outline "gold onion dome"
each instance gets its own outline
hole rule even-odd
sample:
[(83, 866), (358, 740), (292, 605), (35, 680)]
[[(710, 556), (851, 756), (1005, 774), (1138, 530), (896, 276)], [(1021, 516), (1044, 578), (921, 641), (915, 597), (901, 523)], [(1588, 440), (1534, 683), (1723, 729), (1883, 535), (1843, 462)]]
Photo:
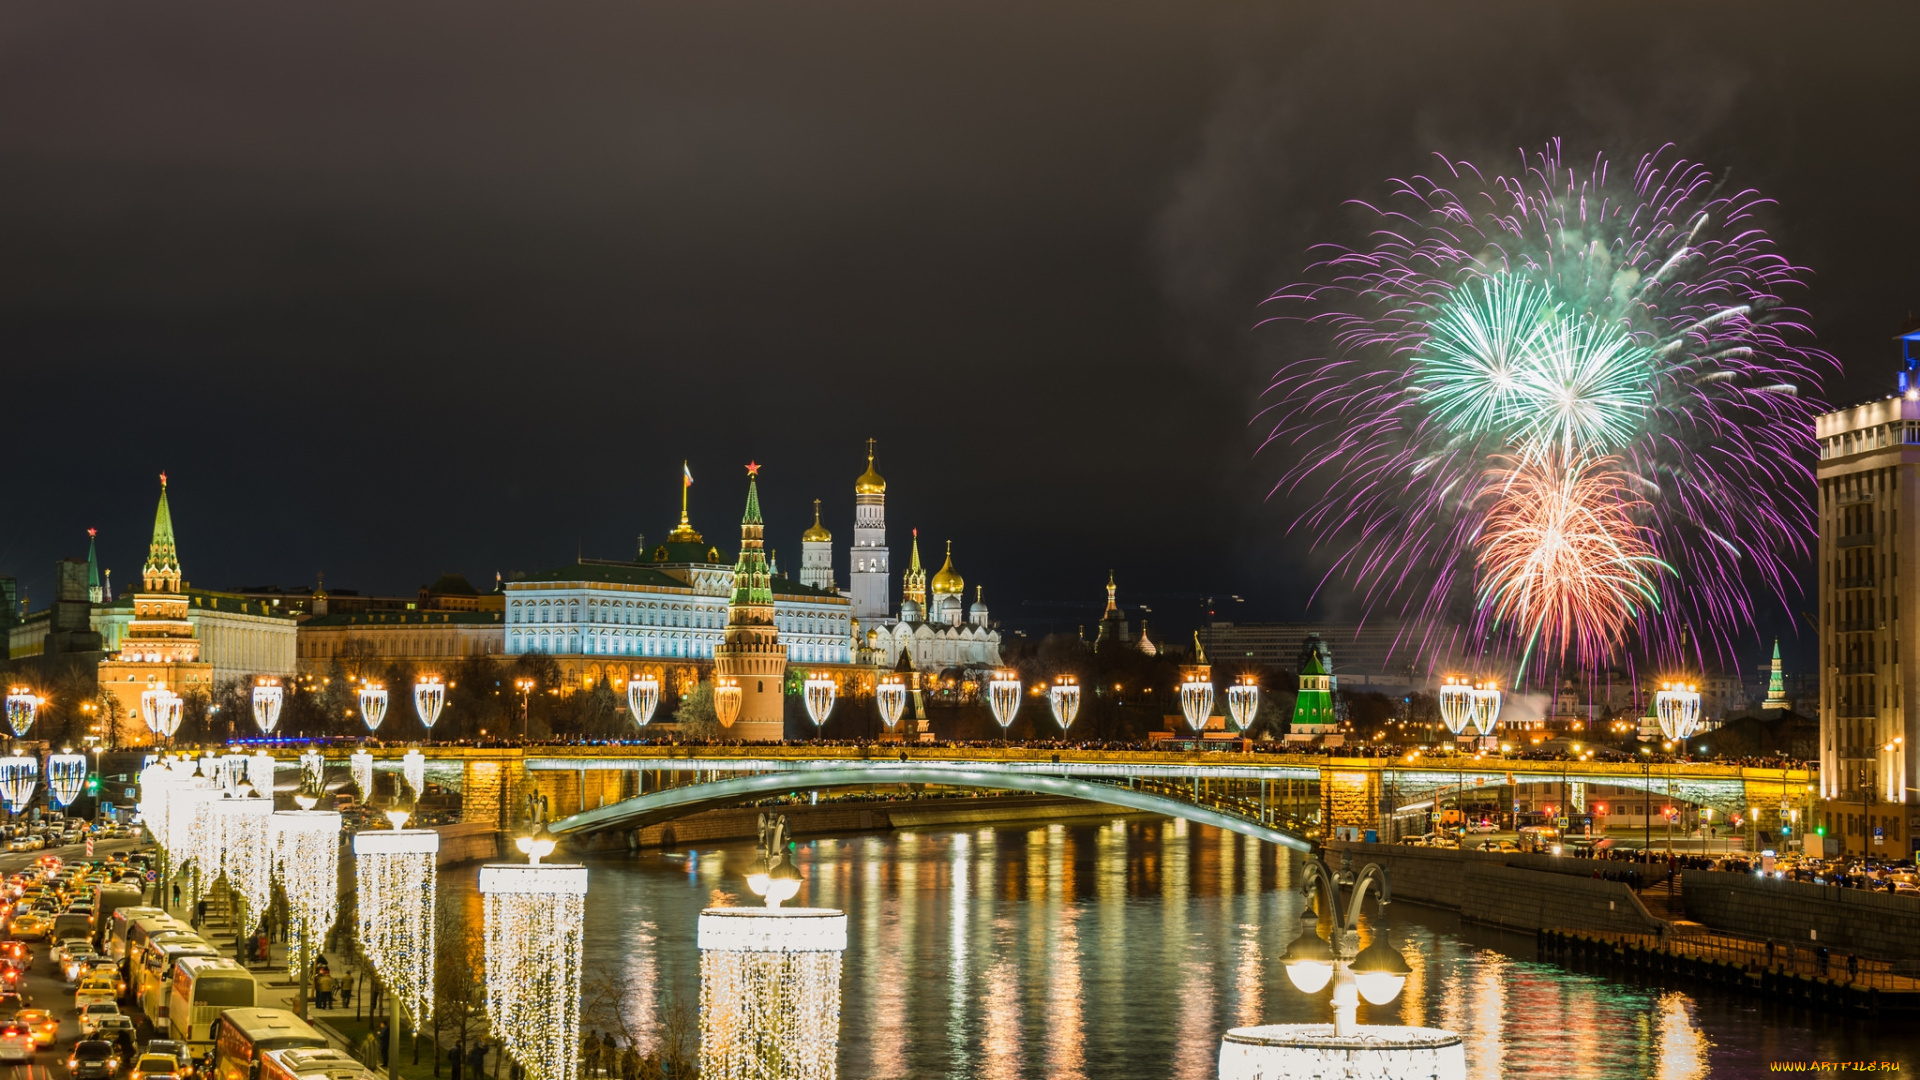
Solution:
[(823, 527), (820, 520), (821, 506), (821, 501), (817, 499), (814, 501), (815, 515), (815, 520), (812, 526), (803, 533), (802, 538), (803, 542), (831, 542), (832, 538), (831, 533)]
[(885, 494), (886, 482), (877, 472), (874, 467), (874, 441), (869, 439), (868, 468), (856, 481), (856, 494)]
[(942, 570), (935, 575), (931, 583), (932, 591), (937, 594), (963, 595), (965, 580), (953, 568), (951, 556), (951, 540), (947, 544), (946, 560)]

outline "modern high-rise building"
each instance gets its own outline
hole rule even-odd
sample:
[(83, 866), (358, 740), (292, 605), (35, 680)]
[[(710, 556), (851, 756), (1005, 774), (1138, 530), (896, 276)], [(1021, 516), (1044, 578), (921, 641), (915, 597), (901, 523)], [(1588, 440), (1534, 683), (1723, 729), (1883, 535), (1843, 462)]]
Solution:
[[(1920, 531), (1920, 388), (1906, 385), (1898, 395), (1821, 415), (1816, 420), (1820, 671), (1820, 798), (1815, 824), (1824, 826), (1828, 848), (1900, 858), (1913, 851), (1914, 786), (1920, 741), (1908, 734), (1907, 717), (1920, 707), (1920, 681), (1908, 676), (1920, 670), (1920, 634), (1901, 634), (1902, 620), (1915, 618)], [(1900, 576), (1903, 555), (1908, 574)]]

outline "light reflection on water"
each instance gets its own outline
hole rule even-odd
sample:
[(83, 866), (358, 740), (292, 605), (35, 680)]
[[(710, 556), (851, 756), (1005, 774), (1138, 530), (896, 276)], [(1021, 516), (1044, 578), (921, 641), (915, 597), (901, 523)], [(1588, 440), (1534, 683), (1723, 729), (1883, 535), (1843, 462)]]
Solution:
[[(1180, 821), (1133, 818), (1103, 822), (866, 835), (801, 842), (797, 860), (808, 882), (800, 902), (848, 910), (851, 940), (843, 971), (842, 1076), (880, 1079), (914, 1077), (1144, 1077), (1201, 1080), (1213, 1076), (1220, 1037), (1229, 1028), (1255, 1022), (1320, 1022), (1328, 1019), (1327, 990), (1311, 999), (1293, 989), (1277, 960), (1299, 923), (1299, 857), (1248, 838)], [(1471, 1078), (1689, 1079), (1760, 1074), (1769, 1060), (1893, 1060), (1913, 1069), (1915, 1041), (1903, 1028), (1795, 1011), (1704, 991), (1670, 991), (1533, 962), (1531, 940), (1462, 926), (1446, 912), (1394, 904), (1392, 938), (1413, 969), (1400, 1000), (1385, 1008), (1360, 1005), (1362, 1022), (1442, 1026), (1462, 1033)], [(752, 845), (593, 860), (587, 913), (587, 969), (627, 983), (637, 1012), (697, 998), (696, 915), (714, 902), (755, 903), (743, 880)]]

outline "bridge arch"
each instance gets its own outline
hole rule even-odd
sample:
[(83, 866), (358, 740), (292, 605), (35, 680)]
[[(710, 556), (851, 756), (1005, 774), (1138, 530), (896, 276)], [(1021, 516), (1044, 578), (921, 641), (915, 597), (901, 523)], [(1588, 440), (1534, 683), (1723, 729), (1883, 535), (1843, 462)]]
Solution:
[(636, 828), (747, 799), (794, 791), (881, 784), (920, 784), (1045, 793), (1137, 811), (1155, 813), (1213, 826), (1303, 852), (1312, 851), (1313, 844), (1295, 834), (1249, 818), (1169, 796), (1119, 784), (988, 768), (863, 761), (832, 769), (759, 773), (662, 789), (551, 822), (550, 831), (563, 835)]

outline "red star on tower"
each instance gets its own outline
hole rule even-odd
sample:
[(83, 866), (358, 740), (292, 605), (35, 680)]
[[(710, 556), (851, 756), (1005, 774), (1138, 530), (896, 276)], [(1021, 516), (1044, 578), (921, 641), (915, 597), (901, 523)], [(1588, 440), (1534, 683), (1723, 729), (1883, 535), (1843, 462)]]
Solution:
[(750, 462), (746, 467), (748, 472), (751, 477), (757, 477), (757, 472), (760, 467), (756, 462)]

